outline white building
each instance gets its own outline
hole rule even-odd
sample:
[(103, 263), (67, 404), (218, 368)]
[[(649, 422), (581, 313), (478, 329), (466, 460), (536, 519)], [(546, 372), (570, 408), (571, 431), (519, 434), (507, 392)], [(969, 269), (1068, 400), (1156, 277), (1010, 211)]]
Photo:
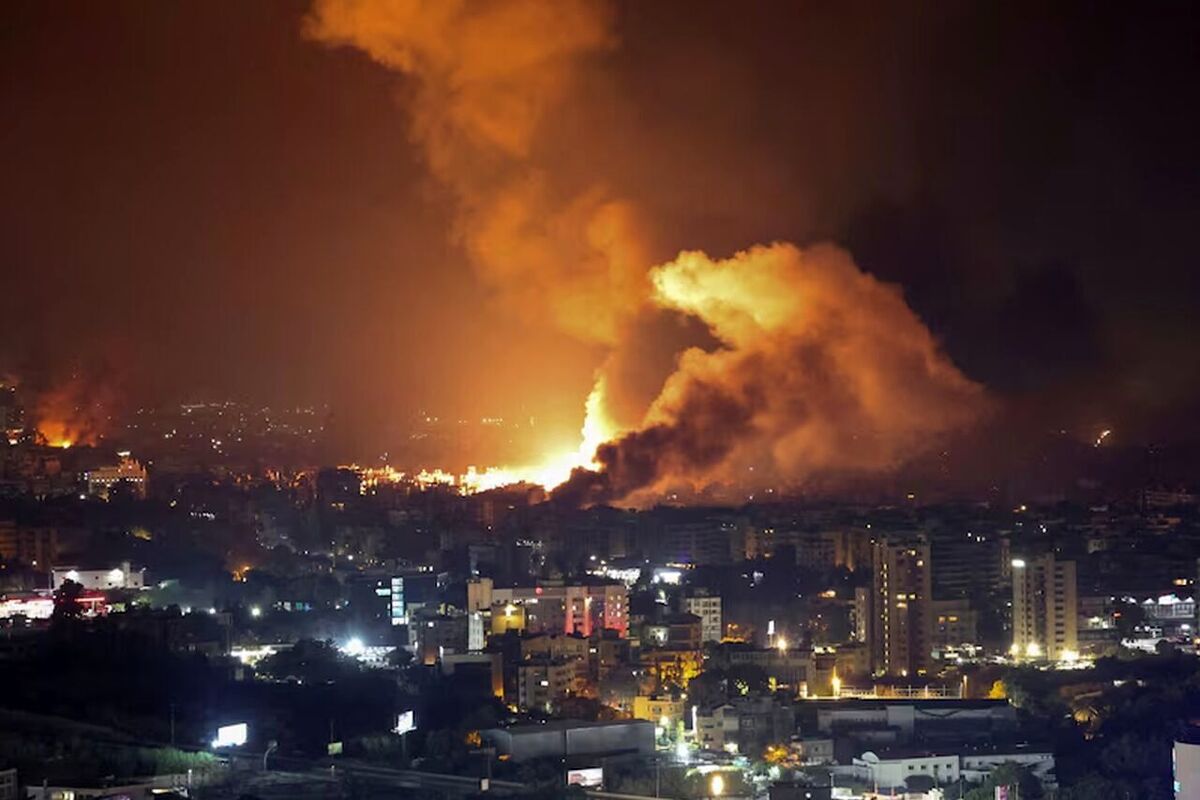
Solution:
[(1173, 786), (1176, 800), (1200, 800), (1200, 744), (1176, 741), (1173, 747), (1172, 755), (1173, 769)]
[(147, 470), (126, 451), (118, 454), (121, 458), (119, 464), (101, 467), (84, 473), (88, 494), (107, 499), (112, 488), (119, 484), (127, 484), (136, 496), (145, 499), (147, 488)]
[(83, 569), (73, 566), (54, 567), (52, 571), (52, 589), (57, 590), (66, 579), (81, 584), (85, 590), (144, 589), (144, 568), (133, 570), (129, 562), (125, 561), (118, 566), (106, 569)]
[(722, 602), (720, 596), (698, 595), (683, 598), (683, 611), (698, 616), (701, 620), (701, 638), (703, 642), (720, 642), (723, 637)]
[(960, 776), (960, 757), (956, 754), (916, 754), (904, 756), (878, 755), (874, 752), (868, 750), (859, 758), (852, 759), (859, 777), (877, 790), (883, 790), (905, 786), (906, 779), (918, 775), (930, 776), (939, 784), (958, 780)]
[(703, 712), (693, 706), (693, 727), (696, 745), (701, 749), (713, 751), (722, 751), (736, 746), (740, 724), (738, 711), (732, 704), (725, 704)]
[(930, 777), (940, 784), (964, 779), (975, 784), (987, 779), (996, 768), (1005, 763), (1017, 764), (1027, 768), (1036, 777), (1048, 786), (1055, 786), (1055, 759), (1051, 752), (1017, 748), (995, 752), (970, 754), (896, 751), (879, 754), (869, 751), (852, 760), (856, 776), (878, 790), (885, 790), (905, 786), (906, 779), (919, 775)]

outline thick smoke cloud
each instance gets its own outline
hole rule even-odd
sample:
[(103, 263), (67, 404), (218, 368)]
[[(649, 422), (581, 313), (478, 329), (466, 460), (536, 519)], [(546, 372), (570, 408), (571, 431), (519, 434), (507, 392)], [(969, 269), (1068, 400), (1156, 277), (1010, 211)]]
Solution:
[(432, 174), (450, 191), (458, 207), (457, 233), (485, 283), (514, 311), (529, 320), (545, 320), (583, 341), (612, 343), (646, 292), (645, 272), (650, 263), (644, 253), (634, 211), (626, 201), (611, 196), (601, 181), (567, 186), (541, 161), (538, 135), (543, 122), (578, 88), (580, 74), (590, 58), (614, 46), (609, 5), (589, 0), (515, 0), (493, 3), (447, 0), (431, 3), (420, 0), (317, 0), (308, 19), (308, 35), (322, 42), (359, 47), (383, 65), (413, 78), (412, 136), (423, 152)]
[(906, 304), (900, 291), (860, 271), (844, 251), (826, 244), (803, 251), (789, 244), (756, 247), (719, 262), (693, 251), (650, 272), (658, 304), (702, 319), (721, 346), (711, 351), (695, 348), (685, 351), (639, 429), (599, 448), (599, 471), (578, 471), (559, 494), (580, 503), (608, 502), (687, 483), (696, 488), (722, 483), (751, 487), (793, 487), (816, 475), (861, 474), (891, 469), (937, 444), (942, 436), (975, 422), (985, 405), (982, 388), (965, 377), (942, 353), (929, 331)]
[(844, 252), (828, 245), (804, 251), (785, 244), (754, 248), (722, 262), (692, 251), (652, 270), (646, 227), (633, 203), (610, 195), (599, 176), (586, 175), (587, 152), (579, 152), (570, 171), (552, 167), (562, 144), (545, 142), (547, 123), (582, 87), (604, 53), (615, 46), (609, 5), (585, 0), (513, 0), (504, 3), (317, 0), (307, 22), (309, 35), (325, 43), (357, 46), (382, 64), (409, 77), (412, 138), (421, 147), (433, 175), (451, 192), (458, 210), (457, 233), (481, 276), (503, 302), (524, 316), (605, 348), (585, 423), (585, 443), (600, 442), (591, 470), (578, 470), (558, 496), (582, 503), (620, 500), (682, 483), (797, 484), (814, 475), (885, 470), (930, 447), (940, 435), (969, 424), (978, 413), (983, 393), (951, 364), (897, 290), (861, 272)]

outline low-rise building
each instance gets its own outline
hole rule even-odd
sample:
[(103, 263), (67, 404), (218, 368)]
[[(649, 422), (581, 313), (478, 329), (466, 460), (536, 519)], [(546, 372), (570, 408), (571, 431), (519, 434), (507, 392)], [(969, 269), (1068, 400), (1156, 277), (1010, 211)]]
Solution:
[(111, 568), (88, 569), (75, 566), (57, 566), (52, 569), (52, 588), (57, 591), (67, 579), (79, 584), (86, 590), (98, 591), (124, 589), (143, 589), (145, 584), (145, 568), (133, 569), (129, 561), (125, 561)]
[(686, 702), (683, 698), (661, 695), (640, 695), (634, 698), (633, 709), (633, 718), (645, 720), (664, 727), (672, 727), (677, 723), (684, 720), (687, 710)]
[(894, 749), (864, 752), (861, 756), (853, 759), (856, 777), (882, 792), (904, 787), (908, 778), (925, 775), (940, 784), (963, 780), (976, 783), (986, 780), (996, 768), (1003, 764), (1015, 764), (1025, 767), (1048, 787), (1056, 785), (1054, 755), (1047, 749), (1018, 747), (966, 752), (950, 750), (922, 750)]
[(655, 747), (654, 725), (648, 721), (630, 720), (611, 722), (588, 722), (569, 720), (562, 720), (538, 724), (524, 724), (482, 731), (482, 738), (496, 749), (498, 756), (508, 756), (514, 763), (544, 757), (590, 756), (595, 757), (629, 755), (648, 756), (653, 755)]

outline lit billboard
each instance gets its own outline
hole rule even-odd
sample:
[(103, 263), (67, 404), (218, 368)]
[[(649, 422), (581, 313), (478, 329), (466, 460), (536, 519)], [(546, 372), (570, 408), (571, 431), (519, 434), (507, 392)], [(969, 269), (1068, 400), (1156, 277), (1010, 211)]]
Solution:
[(567, 775), (567, 785), (577, 785), (586, 788), (594, 788), (599, 789), (603, 788), (603, 768), (599, 767), (595, 768), (588, 768), (568, 770)]
[(212, 747), (216, 748), (240, 746), (245, 745), (248, 739), (248, 726), (245, 722), (229, 725), (218, 728), (216, 737), (212, 742)]
[(402, 735), (415, 729), (414, 712), (410, 710), (398, 714), (396, 724), (393, 730), (396, 733)]

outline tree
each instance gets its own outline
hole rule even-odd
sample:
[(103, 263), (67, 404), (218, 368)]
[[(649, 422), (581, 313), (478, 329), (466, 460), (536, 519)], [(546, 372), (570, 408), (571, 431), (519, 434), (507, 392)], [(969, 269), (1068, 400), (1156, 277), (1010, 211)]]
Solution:
[(83, 592), (83, 585), (67, 578), (53, 594), (54, 605), (52, 616), (52, 622), (56, 624), (68, 623), (78, 621), (82, 616), (83, 610), (81, 599)]
[(922, 794), (928, 792), (937, 786), (937, 782), (933, 777), (925, 775), (914, 775), (906, 777), (905, 782), (906, 791), (915, 794)]
[(1145, 613), (1141, 606), (1135, 602), (1119, 601), (1116, 605), (1114, 612), (1116, 627), (1122, 639), (1133, 638), (1134, 629), (1145, 621)]
[(332, 681), (358, 671), (357, 664), (342, 657), (331, 641), (300, 640), (290, 648), (282, 650), (264, 658), (259, 664), (258, 672), (278, 680), (296, 680), (306, 683), (323, 683)]
[(1012, 763), (1005, 763), (996, 767), (989, 776), (977, 787), (967, 792), (964, 800), (994, 800), (996, 786), (1018, 787), (1021, 800), (1037, 800), (1043, 797), (1044, 792), (1040, 781), (1025, 767)]
[(388, 654), (388, 662), (390, 666), (400, 668), (407, 668), (413, 661), (413, 656), (411, 652), (403, 648), (397, 647)]

